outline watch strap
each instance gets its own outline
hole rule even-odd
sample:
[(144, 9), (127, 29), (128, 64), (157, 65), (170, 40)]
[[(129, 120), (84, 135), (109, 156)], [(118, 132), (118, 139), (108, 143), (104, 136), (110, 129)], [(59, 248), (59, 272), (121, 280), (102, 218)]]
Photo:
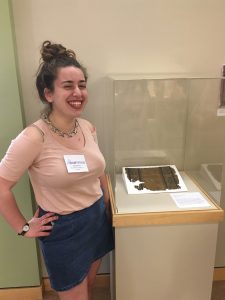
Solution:
[[(26, 232), (27, 233), (28, 232), (30, 227), (28, 223), (26, 223), (23, 227), (22, 231), (19, 233), (17, 234), (20, 236), (24, 236)], [(26, 226), (28, 228), (29, 229), (25, 230)]]

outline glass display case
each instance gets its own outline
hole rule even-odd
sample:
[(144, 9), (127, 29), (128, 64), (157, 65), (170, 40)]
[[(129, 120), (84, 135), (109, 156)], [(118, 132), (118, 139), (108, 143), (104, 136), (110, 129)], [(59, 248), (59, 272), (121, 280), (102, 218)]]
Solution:
[[(223, 220), (223, 211), (219, 205), (222, 198), (225, 180), (223, 175), (225, 152), (225, 113), (221, 88), (224, 78), (208, 78), (192, 76), (126, 75), (115, 75), (108, 79), (109, 102), (107, 104), (107, 128), (113, 133), (110, 137), (110, 178), (108, 178), (112, 211), (112, 219), (115, 230), (115, 252), (112, 264), (113, 299), (120, 300), (125, 299), (136, 300), (141, 298), (160, 300), (167, 299), (187, 299), (210, 300), (215, 259), (218, 223)], [(168, 174), (172, 170), (175, 180), (175, 186)], [(127, 185), (133, 181), (137, 183), (130, 190)], [(181, 188), (181, 180), (184, 188), (176, 191), (176, 184)], [(166, 289), (157, 288), (159, 283)], [(144, 191), (153, 189), (152, 193)]]
[[(117, 202), (117, 192), (121, 192), (123, 183), (121, 178), (122, 168), (127, 167), (141, 166), (174, 165), (182, 173), (190, 178), (219, 205), (221, 196), (225, 147), (225, 116), (221, 88), (224, 78), (205, 78), (186, 76), (168, 75), (164, 76), (158, 75), (116, 75), (109, 78), (113, 114), (112, 121), (112, 130), (114, 138), (114, 148), (111, 157), (115, 157), (111, 166), (112, 180)], [(150, 209), (145, 206), (143, 210)]]

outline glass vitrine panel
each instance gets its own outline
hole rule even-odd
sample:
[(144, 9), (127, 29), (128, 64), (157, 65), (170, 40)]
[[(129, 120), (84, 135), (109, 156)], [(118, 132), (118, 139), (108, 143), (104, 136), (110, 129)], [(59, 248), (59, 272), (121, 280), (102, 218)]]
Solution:
[(123, 167), (140, 166), (175, 165), (177, 169), (190, 175), (197, 184), (215, 200), (219, 203), (221, 195), (225, 147), (225, 116), (221, 102), (221, 88), (222, 78), (208, 78), (163, 76), (156, 78), (149, 76), (135, 78), (123, 76), (114, 76), (110, 79), (112, 82), (114, 114), (113, 118), (115, 167), (114, 174), (115, 189), (117, 184), (116, 175), (121, 173)]

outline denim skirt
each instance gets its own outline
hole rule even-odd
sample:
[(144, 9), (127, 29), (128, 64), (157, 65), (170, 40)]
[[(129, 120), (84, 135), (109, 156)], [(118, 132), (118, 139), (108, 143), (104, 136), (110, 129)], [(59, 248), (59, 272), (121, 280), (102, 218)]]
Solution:
[[(104, 203), (104, 199), (103, 196), (89, 207), (73, 213), (65, 215), (57, 215), (60, 217), (54, 223), (53, 228), (49, 236), (39, 238), (41, 248), (52, 288), (58, 291), (63, 291), (68, 290), (82, 282), (87, 275), (90, 269), (92, 263), (102, 257), (114, 248), (114, 242), (112, 226), (107, 216)], [(39, 216), (43, 216), (47, 212), (40, 208)]]

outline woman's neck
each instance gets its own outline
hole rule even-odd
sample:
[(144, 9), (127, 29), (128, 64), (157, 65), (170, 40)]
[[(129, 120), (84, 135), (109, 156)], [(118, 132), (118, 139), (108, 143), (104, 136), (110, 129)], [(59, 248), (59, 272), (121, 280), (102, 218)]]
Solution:
[(65, 116), (54, 111), (52, 111), (49, 115), (48, 117), (52, 124), (59, 129), (65, 131), (69, 131), (74, 127), (74, 123), (76, 118), (72, 117)]

